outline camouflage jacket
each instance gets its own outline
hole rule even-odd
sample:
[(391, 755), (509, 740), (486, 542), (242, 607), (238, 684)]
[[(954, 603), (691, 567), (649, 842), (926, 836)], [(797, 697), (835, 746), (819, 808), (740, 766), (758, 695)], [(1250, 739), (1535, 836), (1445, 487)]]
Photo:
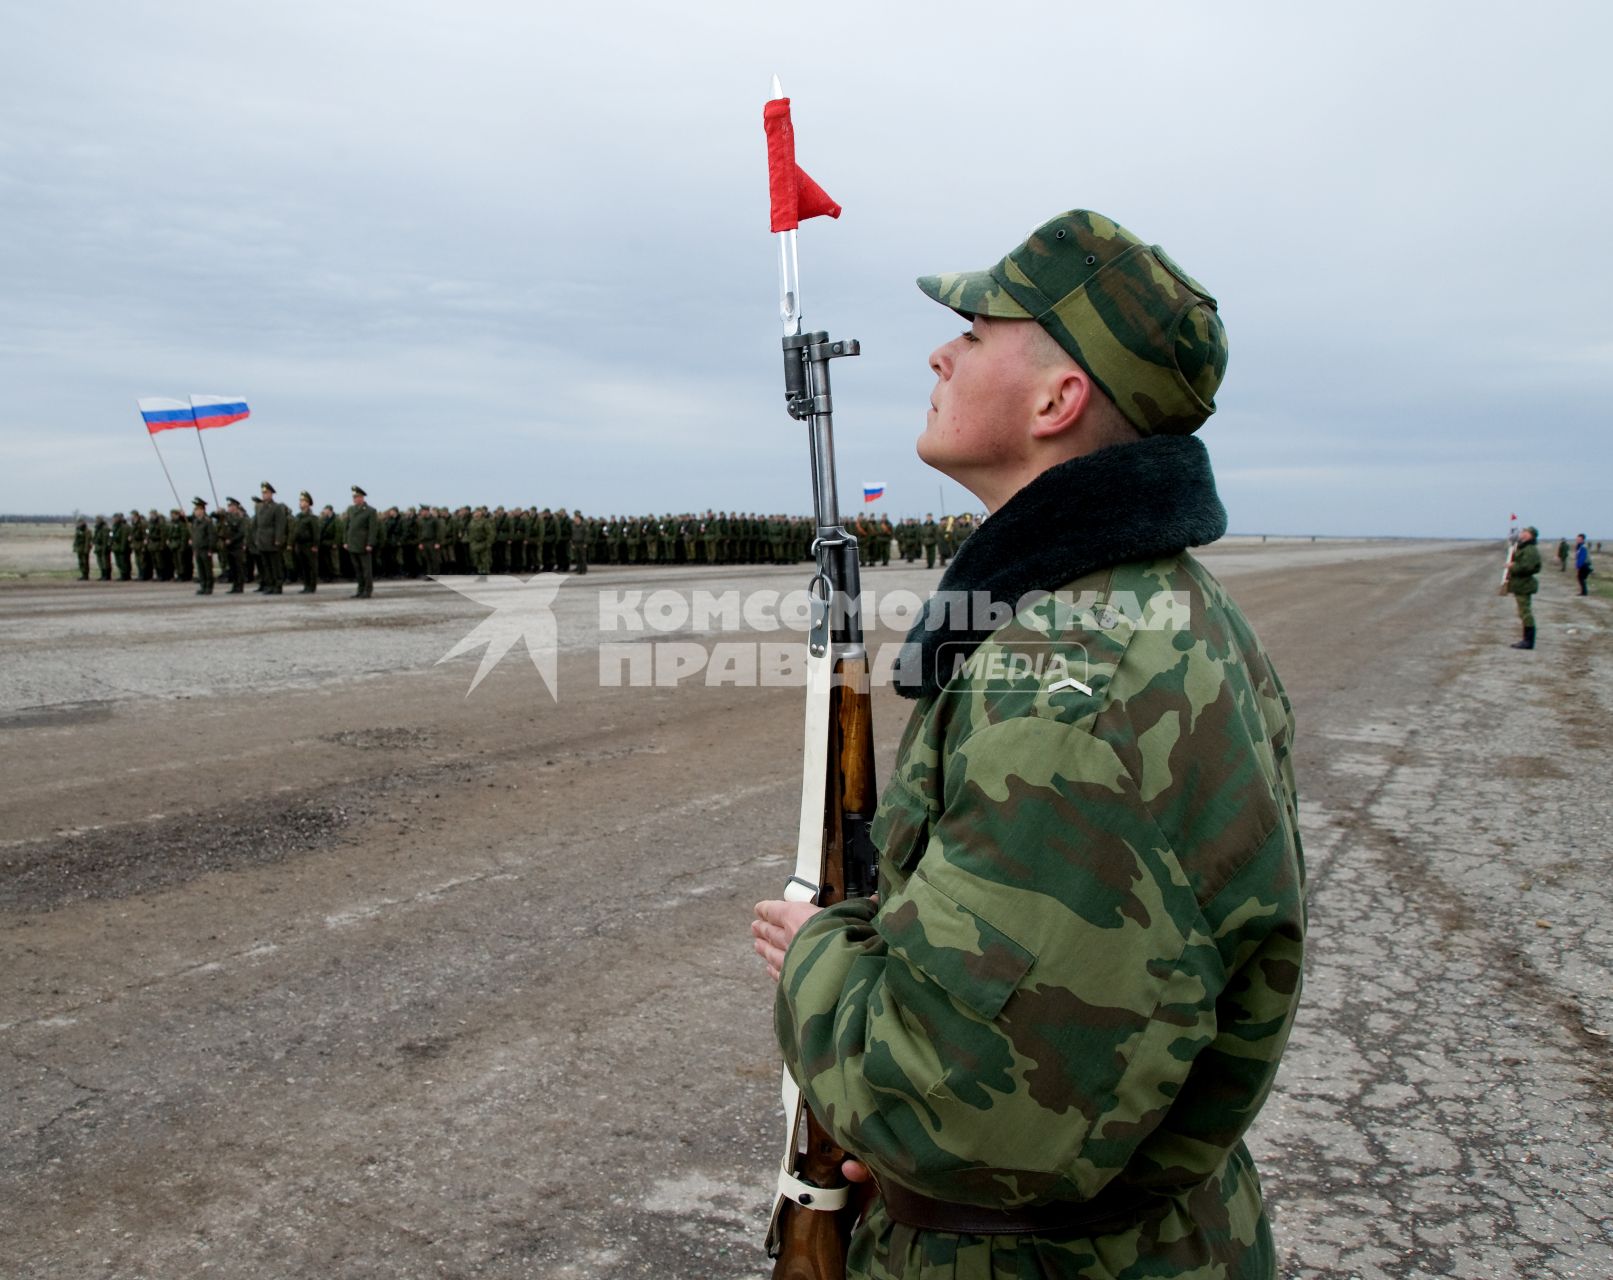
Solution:
[(1515, 549), (1507, 574), (1507, 588), (1514, 595), (1525, 595), (1537, 593), (1539, 586), (1538, 575), (1541, 568), (1541, 558), (1535, 542), (1531, 541), (1520, 545)]
[(818, 1117), (881, 1179), (943, 1201), (1007, 1208), (1061, 1201), (1110, 1219), (1091, 1234), (985, 1238), (894, 1227), (878, 1203), (854, 1239), (849, 1276), (1053, 1276), (1100, 1280), (1136, 1275), (1269, 1280), (1276, 1266), (1256, 1179), (1241, 1137), (1269, 1092), (1298, 1000), (1304, 917), (1289, 702), (1253, 632), (1214, 578), (1183, 549), (1220, 536), (1225, 520), (1198, 442), (1174, 437), (1115, 449), (1045, 472), (977, 531), (944, 577), (940, 592), (981, 592), (1010, 613), (932, 629), (936, 600), (911, 636), (929, 666), (873, 829), (881, 853), (880, 902), (848, 901), (808, 920), (786, 955), (774, 1013), (786, 1060)]

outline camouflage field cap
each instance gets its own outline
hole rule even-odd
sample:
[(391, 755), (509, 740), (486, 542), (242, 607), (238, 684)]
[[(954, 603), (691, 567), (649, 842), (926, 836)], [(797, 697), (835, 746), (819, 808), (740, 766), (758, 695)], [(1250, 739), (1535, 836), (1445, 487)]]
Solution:
[(920, 277), (917, 285), (930, 297), (964, 315), (1036, 320), (1097, 382), (1138, 430), (1145, 434), (1191, 434), (1215, 411), (1214, 397), (1226, 370), (1228, 346), (1215, 299), (1156, 245), (1150, 246), (1104, 215), (1074, 209), (1049, 220), (991, 269)]

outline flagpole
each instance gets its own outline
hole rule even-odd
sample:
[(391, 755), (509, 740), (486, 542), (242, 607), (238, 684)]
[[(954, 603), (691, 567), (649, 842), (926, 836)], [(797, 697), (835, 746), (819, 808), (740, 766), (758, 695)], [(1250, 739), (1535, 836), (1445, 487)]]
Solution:
[(183, 504), (164, 460), (156, 443), (155, 433), (148, 431), (148, 436), (158, 457), (160, 464), (174, 494), (176, 507), (183, 509)]
[[(219, 510), (219, 505), (217, 492), (206, 453), (200, 426), (196, 423), (195, 427), (202, 456), (209, 480), (210, 487), (213, 497), (214, 510)], [(189, 397), (192, 410), (193, 422), (195, 416), (194, 395)]]

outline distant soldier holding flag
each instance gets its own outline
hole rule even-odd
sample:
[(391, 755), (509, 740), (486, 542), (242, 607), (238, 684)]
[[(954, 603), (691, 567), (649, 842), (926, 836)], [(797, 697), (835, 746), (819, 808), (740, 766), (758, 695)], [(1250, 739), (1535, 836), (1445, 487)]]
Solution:
[(1523, 631), (1522, 639), (1510, 645), (1516, 649), (1531, 650), (1535, 648), (1536, 627), (1532, 604), (1533, 595), (1539, 590), (1538, 574), (1543, 566), (1536, 541), (1539, 531), (1533, 526), (1526, 526), (1518, 533), (1518, 541), (1509, 560), (1502, 591), (1514, 596)]

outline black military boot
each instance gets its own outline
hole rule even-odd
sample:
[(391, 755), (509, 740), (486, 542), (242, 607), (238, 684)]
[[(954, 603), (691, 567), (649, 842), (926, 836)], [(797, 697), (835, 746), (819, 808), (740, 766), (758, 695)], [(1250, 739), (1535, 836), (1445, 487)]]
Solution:
[(1535, 648), (1535, 640), (1536, 628), (1532, 626), (1524, 627), (1523, 639), (1513, 643), (1511, 647), (1516, 649), (1531, 650)]

